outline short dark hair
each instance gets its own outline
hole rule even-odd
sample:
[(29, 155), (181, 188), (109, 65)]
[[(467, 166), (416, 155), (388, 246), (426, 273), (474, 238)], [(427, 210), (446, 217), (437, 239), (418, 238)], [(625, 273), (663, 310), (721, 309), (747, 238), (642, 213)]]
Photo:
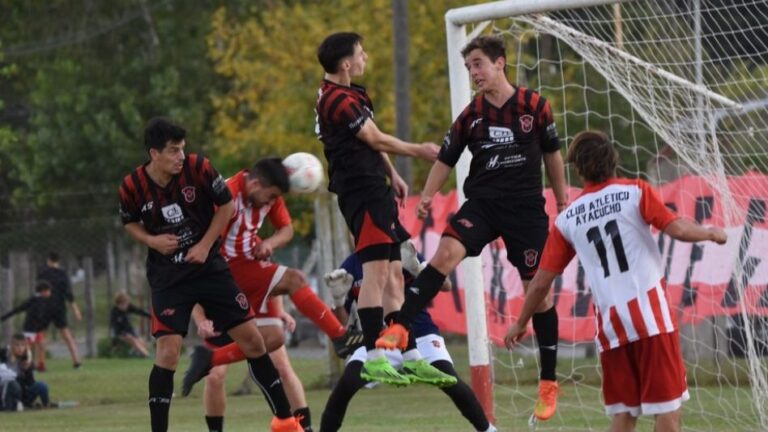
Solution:
[(50, 251), (47, 255), (47, 260), (51, 261), (52, 262), (60, 262), (60, 257), (58, 253), (53, 251)]
[(35, 290), (36, 293), (41, 293), (45, 291), (49, 291), (52, 290), (52, 286), (48, 281), (44, 280), (41, 280), (36, 283)]
[(155, 149), (162, 152), (168, 141), (177, 142), (185, 139), (186, 135), (185, 129), (166, 118), (162, 117), (155, 117), (150, 119), (145, 128), (144, 135), (144, 142), (145, 150), (149, 153), (150, 149)]
[(506, 44), (503, 38), (497, 36), (483, 35), (484, 36), (479, 36), (470, 41), (461, 51), (462, 56), (466, 58), (474, 49), (479, 49), (494, 63), (499, 57), (503, 57), (506, 61)]
[(287, 193), (290, 188), (289, 178), (287, 170), (283, 164), (281, 158), (273, 157), (275, 158), (265, 158), (260, 160), (255, 163), (248, 173), (248, 177), (258, 179), (261, 184), (266, 187), (276, 186), (283, 193)]
[(363, 39), (361, 35), (353, 32), (339, 32), (330, 35), (325, 38), (318, 48), (317, 53), (318, 60), (323, 67), (326, 73), (337, 73), (339, 65), (342, 59), (354, 54), (354, 49), (357, 44), (361, 43)]
[(618, 153), (612, 143), (608, 135), (604, 132), (587, 130), (579, 133), (575, 136), (569, 146), (566, 158), (567, 162), (574, 165), (579, 175), (585, 180), (592, 183), (601, 183), (616, 175), (616, 170), (618, 163)]
[(26, 342), (26, 338), (23, 333), (14, 333), (12, 336), (12, 340), (18, 341), (22, 341)]

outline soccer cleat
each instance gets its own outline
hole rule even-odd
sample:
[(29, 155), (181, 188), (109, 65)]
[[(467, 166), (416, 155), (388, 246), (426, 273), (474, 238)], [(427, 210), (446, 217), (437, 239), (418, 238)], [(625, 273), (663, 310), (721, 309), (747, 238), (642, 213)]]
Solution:
[(381, 357), (379, 358), (365, 361), (362, 367), (360, 375), (364, 380), (374, 382), (380, 382), (400, 387), (409, 385), (411, 381), (394, 369), (385, 357)]
[(415, 383), (419, 382), (434, 385), (440, 387), (447, 387), (457, 384), (457, 378), (449, 374), (445, 373), (433, 366), (423, 359), (411, 360), (404, 361), (400, 373), (409, 379), (411, 383)]
[(376, 348), (391, 350), (397, 349), (404, 350), (406, 349), (408, 341), (408, 330), (400, 324), (394, 323), (390, 325), (380, 333), (380, 337), (376, 340), (375, 344)]
[(347, 329), (343, 336), (332, 339), (335, 352), (340, 358), (345, 358), (358, 348), (363, 345), (363, 335), (361, 331), (353, 327)]
[(305, 432), (299, 421), (296, 417), (290, 417), (283, 419), (277, 417), (273, 417), (271, 424), (271, 432)]
[(195, 384), (208, 374), (212, 366), (211, 363), (213, 352), (209, 349), (201, 345), (197, 345), (193, 350), (190, 356), (190, 364), (184, 375), (182, 383), (182, 396), (184, 397), (188, 396)]
[(539, 396), (534, 409), (534, 414), (537, 419), (544, 421), (550, 419), (555, 413), (557, 404), (558, 388), (558, 384), (556, 381), (548, 380), (541, 380), (539, 383)]

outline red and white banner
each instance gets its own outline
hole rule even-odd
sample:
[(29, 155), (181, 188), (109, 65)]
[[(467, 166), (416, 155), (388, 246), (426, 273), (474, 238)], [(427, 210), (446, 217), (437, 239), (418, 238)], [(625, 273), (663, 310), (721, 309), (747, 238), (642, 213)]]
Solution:
[[(768, 176), (758, 173), (728, 179), (728, 185), (735, 199), (731, 206), (738, 224), (726, 227), (729, 238), (727, 244), (721, 246), (708, 242), (694, 244), (676, 241), (665, 235), (654, 232), (666, 269), (668, 295), (681, 323), (693, 323), (714, 315), (730, 315), (736, 313), (741, 300), (734, 281), (737, 276), (734, 268), (741, 268), (740, 276), (747, 286), (744, 292), (749, 314), (768, 316)], [(493, 341), (499, 345), (512, 319), (516, 317), (522, 305), (523, 291), (517, 271), (507, 260), (503, 243), (499, 240), (484, 248), (482, 255), (489, 332)], [(559, 318), (561, 339), (569, 341), (592, 341), (595, 330), (593, 308), (589, 286), (575, 258), (553, 285)], [(720, 196), (701, 177), (687, 176), (659, 188), (665, 203), (679, 214), (705, 224), (724, 225), (723, 203)], [(434, 197), (432, 215), (423, 221), (416, 218), (415, 208), (419, 197), (411, 197), (401, 212), (402, 223), (411, 233), (416, 246), (428, 259), (434, 253), (448, 219), (457, 209), (456, 192)], [(464, 312), (464, 282), (458, 269), (451, 277), (454, 284), (454, 291), (438, 294), (430, 311), (438, 326), (445, 332), (466, 334), (466, 322)], [(547, 210), (552, 221), (556, 212), (551, 190), (546, 190)], [(577, 197), (581, 190), (572, 187), (568, 196)]]

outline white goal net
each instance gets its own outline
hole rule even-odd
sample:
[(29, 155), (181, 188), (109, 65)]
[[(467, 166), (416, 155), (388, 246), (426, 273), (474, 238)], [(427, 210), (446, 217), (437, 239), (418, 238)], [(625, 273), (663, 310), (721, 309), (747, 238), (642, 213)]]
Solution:
[[(615, 3), (583, 0), (569, 1), (542, 0), (497, 2), (454, 10), (446, 14), (454, 109), (467, 103), (469, 83), (458, 53), (471, 36), (495, 33), (506, 39), (510, 81), (537, 90), (550, 100), (564, 147), (582, 129), (598, 129), (608, 132), (620, 149), (620, 176), (646, 178), (660, 189), (666, 202), (680, 213), (704, 224), (715, 223), (727, 227), (730, 242), (725, 246), (676, 243), (664, 235), (658, 235), (659, 249), (665, 261), (669, 293), (679, 322), (692, 399), (684, 407), (685, 430), (768, 430), (768, 134), (768, 1), (729, 0), (649, 0)], [(604, 430), (608, 423), (601, 403), (599, 366), (590, 338), (592, 315), (588, 284), (575, 261), (556, 283), (561, 339), (558, 373), (563, 388), (557, 417), (535, 426), (541, 430)], [(536, 351), (534, 343), (510, 353), (498, 347), (499, 329), (509, 325), (519, 309), (520, 285), (498, 282), (508, 263), (484, 259), (485, 295), (495, 377), (495, 414), (501, 424), (524, 428), (536, 399)], [(581, 186), (573, 173), (568, 174), (569, 185), (577, 189)], [(484, 257), (506, 256), (487, 250)]]

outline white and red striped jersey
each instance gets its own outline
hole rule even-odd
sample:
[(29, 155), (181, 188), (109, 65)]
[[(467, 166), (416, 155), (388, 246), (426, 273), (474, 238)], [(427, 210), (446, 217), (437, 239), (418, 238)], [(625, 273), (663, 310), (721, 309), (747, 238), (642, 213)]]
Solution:
[(575, 254), (579, 257), (589, 283), (596, 309), (597, 331), (596, 342), (601, 352), (618, 347), (643, 338), (674, 331), (676, 327), (667, 299), (663, 278), (663, 269), (657, 245), (651, 234), (650, 226), (662, 230), (678, 217), (667, 208), (653, 188), (644, 181), (613, 178), (605, 183), (586, 185), (580, 196), (557, 216), (543, 252), (540, 268), (561, 274)]
[(267, 217), (276, 230), (293, 223), (283, 198), (279, 197), (270, 205), (254, 208), (248, 198), (245, 186), (248, 170), (242, 170), (227, 180), (227, 184), (232, 194), (235, 211), (224, 232), (220, 251), (223, 257), (228, 260), (239, 257), (240, 258), (255, 259), (254, 255), (256, 246), (261, 242), (258, 232)]

